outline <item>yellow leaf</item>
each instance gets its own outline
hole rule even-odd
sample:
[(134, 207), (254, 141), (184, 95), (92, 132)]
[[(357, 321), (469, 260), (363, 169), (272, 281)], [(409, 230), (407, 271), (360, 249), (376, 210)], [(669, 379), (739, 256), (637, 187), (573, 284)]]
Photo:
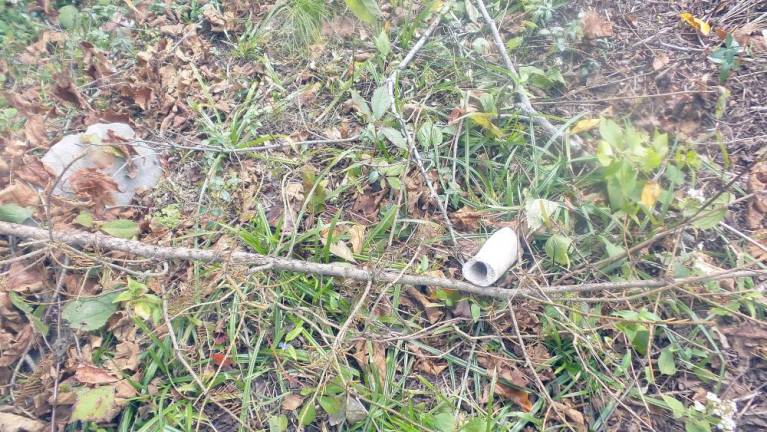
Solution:
[(595, 128), (600, 124), (601, 120), (600, 118), (590, 119), (588, 118), (577, 121), (571, 129), (571, 134), (576, 134), (588, 131)]
[(348, 229), (348, 233), (350, 237), (351, 248), (353, 252), (358, 254), (361, 253), (364, 245), (365, 237), (365, 227), (361, 225), (354, 225)]
[(707, 22), (695, 17), (694, 15), (688, 12), (682, 12), (679, 17), (686, 23), (698, 31), (705, 36), (709, 35), (711, 28)]
[(502, 134), (501, 130), (494, 124), (492, 122), (493, 113), (486, 113), (475, 112), (468, 114), (468, 117), (486, 131), (492, 136), (496, 138), (501, 138)]
[(648, 181), (643, 188), (641, 194), (640, 202), (649, 208), (653, 208), (661, 192), (661, 188), (658, 182), (652, 181)]

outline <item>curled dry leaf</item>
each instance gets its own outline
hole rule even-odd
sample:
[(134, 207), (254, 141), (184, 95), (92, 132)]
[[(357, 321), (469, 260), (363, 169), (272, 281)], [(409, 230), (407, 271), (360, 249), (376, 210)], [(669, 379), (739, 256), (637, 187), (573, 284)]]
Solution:
[(18, 415), (8, 412), (0, 412), (0, 430), (7, 432), (40, 432), (44, 431), (47, 425), (41, 421)]
[(79, 90), (66, 75), (61, 74), (56, 77), (56, 84), (53, 90), (53, 94), (60, 99), (66, 102), (68, 102), (74, 105), (78, 108), (83, 108), (88, 107), (88, 103), (82, 95)]
[(755, 194), (752, 199), (746, 215), (746, 221), (749, 229), (757, 229), (761, 228), (767, 209), (767, 182), (767, 162), (759, 162), (753, 166), (747, 181), (747, 186), (748, 192)]
[(594, 11), (588, 11), (581, 19), (584, 36), (588, 39), (593, 39), (605, 37), (609, 37), (613, 35), (613, 30), (611, 22), (605, 17)]
[(354, 225), (348, 229), (348, 233), (350, 237), (351, 248), (353, 252), (358, 254), (362, 252), (364, 244), (365, 238), (365, 227), (361, 225)]
[(383, 382), (386, 378), (387, 372), (385, 347), (380, 343), (373, 341), (369, 341), (361, 340), (356, 342), (354, 346), (355, 351), (352, 355), (362, 368), (369, 367), (372, 372)]
[(0, 329), (0, 357), (0, 367), (8, 367), (24, 355), (29, 345), (33, 342), (34, 336), (34, 331), (32, 325), (26, 325), (20, 329), (18, 333), (11, 333)]
[(670, 60), (669, 56), (665, 53), (662, 52), (654, 57), (652, 61), (652, 66), (654, 71), (659, 71), (665, 67), (670, 61)]
[(93, 207), (97, 210), (101, 210), (106, 206), (114, 203), (114, 197), (113, 193), (119, 191), (118, 185), (112, 178), (95, 168), (83, 168), (72, 174), (69, 180), (73, 190), (79, 198), (88, 200)]
[(378, 208), (386, 192), (385, 190), (374, 192), (367, 190), (364, 193), (358, 194), (352, 207), (352, 211), (355, 213), (360, 214), (366, 219), (371, 220), (375, 220), (378, 213)]
[(414, 365), (414, 368), (419, 371), (423, 372), (427, 374), (436, 376), (443, 372), (448, 366), (447, 361), (441, 361), (440, 359), (424, 355), (422, 351), (416, 346), (412, 344), (409, 344), (407, 349), (415, 355), (417, 359)]
[(497, 376), (498, 379), (494, 389), (494, 394), (500, 397), (510, 400), (514, 402), (527, 412), (532, 411), (532, 404), (529, 398), (529, 393), (524, 390), (529, 385), (529, 381), (525, 375), (507, 360), (488, 354), (481, 353), (477, 357), (477, 363), (481, 366), (487, 369), (489, 376)]
[(119, 343), (116, 347), (115, 355), (110, 364), (110, 369), (119, 372), (125, 370), (134, 370), (139, 366), (140, 362), (139, 358), (140, 350), (139, 345), (131, 341), (124, 341)]
[(10, 291), (27, 294), (37, 294), (44, 290), (47, 284), (47, 275), (43, 269), (39, 266), (29, 267), (25, 262), (14, 262), (10, 268), (8, 277), (0, 282), (0, 290), (5, 291)]
[(583, 414), (577, 410), (564, 403), (554, 401), (553, 404), (554, 409), (564, 414), (568, 421), (572, 422), (572, 426), (573, 426), (576, 432), (586, 432), (588, 429), (586, 425), (585, 418)]
[(88, 75), (95, 79), (101, 79), (112, 75), (115, 71), (112, 65), (106, 57), (104, 53), (89, 42), (83, 41), (81, 44), (85, 54), (82, 62), (88, 66), (87, 71)]
[(300, 395), (294, 394), (290, 394), (283, 399), (281, 406), (283, 410), (288, 411), (293, 411), (300, 407), (304, 399)]
[(476, 231), (479, 227), (480, 222), (484, 215), (484, 213), (470, 208), (471, 207), (463, 207), (457, 211), (450, 214), (450, 218), (456, 228), (466, 231)]
[(48, 139), (43, 116), (39, 115), (30, 115), (27, 119), (24, 130), (26, 141), (33, 147), (47, 147), (48, 143)]
[(444, 314), (444, 312), (441, 305), (433, 303), (429, 300), (427, 296), (422, 293), (416, 288), (412, 286), (408, 286), (405, 292), (407, 296), (411, 298), (414, 302), (422, 307), (426, 315), (427, 320), (432, 324), (440, 321)]
[(22, 158), (22, 164), (21, 168), (14, 172), (19, 178), (33, 185), (45, 188), (53, 178), (50, 172), (44, 164), (36, 157), (29, 155), (24, 155)]
[(75, 372), (75, 379), (84, 384), (97, 385), (109, 384), (117, 382), (118, 378), (113, 375), (107, 370), (90, 365), (85, 364), (77, 365)]

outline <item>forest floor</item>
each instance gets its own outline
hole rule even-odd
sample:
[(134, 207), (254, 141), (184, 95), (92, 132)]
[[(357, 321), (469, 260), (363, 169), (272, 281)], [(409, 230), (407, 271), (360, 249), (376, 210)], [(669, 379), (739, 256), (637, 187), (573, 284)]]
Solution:
[[(467, 431), (742, 431), (767, 429), (767, 194), (767, 4), (758, 0), (663, 1), (529, 0), (327, 0), (136, 2), (19, 0), (0, 3), (0, 155), (0, 431), (149, 431), (344, 430)], [(520, 238), (520, 256), (509, 272), (487, 291), (462, 283), (461, 267), (494, 231), (512, 227)], [(40, 161), (54, 143), (95, 123), (130, 124), (139, 138), (80, 136), (79, 141), (102, 166), (62, 175)], [(132, 179), (149, 175), (131, 163), (139, 147), (159, 156), (163, 172), (158, 184), (141, 189), (127, 206), (114, 201), (120, 187), (103, 168), (121, 162)], [(241, 252), (293, 259), (294, 266), (254, 266), (231, 258)], [(343, 278), (311, 269), (358, 269), (363, 276)], [(181, 247), (215, 252), (208, 261), (189, 259)], [(412, 275), (436, 278), (426, 285), (400, 283)], [(92, 232), (79, 245), (63, 232)], [(141, 244), (170, 247), (161, 254), (141, 249)], [(55, 192), (67, 181), (71, 195)]]

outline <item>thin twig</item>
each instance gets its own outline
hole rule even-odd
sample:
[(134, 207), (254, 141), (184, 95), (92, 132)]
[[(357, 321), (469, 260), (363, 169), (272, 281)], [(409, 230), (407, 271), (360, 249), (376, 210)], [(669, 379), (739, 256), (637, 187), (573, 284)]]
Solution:
[[(323, 264), (288, 258), (274, 257), (241, 251), (231, 252), (180, 247), (173, 247), (149, 245), (138, 241), (117, 238), (97, 233), (90, 233), (75, 230), (66, 232), (53, 231), (54, 241), (50, 246), (55, 246), (57, 241), (71, 246), (88, 247), (98, 251), (120, 251), (157, 260), (179, 260), (213, 262), (257, 266), (272, 265), (272, 270), (312, 274), (375, 282), (400, 283), (406, 285), (443, 287), (477, 295), (506, 299), (521, 295), (538, 297), (542, 293), (549, 295), (577, 292), (610, 291), (619, 291), (631, 288), (657, 288), (672, 284), (678, 286), (727, 279), (762, 276), (767, 275), (767, 270), (727, 270), (706, 275), (674, 279), (658, 279), (551, 286), (543, 288), (505, 288), (497, 286), (481, 287), (454, 279), (408, 274), (393, 270), (373, 271), (345, 264)], [(48, 230), (0, 221), (0, 234), (40, 240), (48, 240)]]
[[(557, 128), (536, 110), (532, 105), (528, 96), (525, 92), (523, 88), (515, 83), (515, 90), (518, 96), (517, 106), (521, 111), (530, 116), (533, 122), (542, 128), (549, 138), (554, 139), (560, 136), (564, 145), (568, 145), (568, 135), (563, 127)], [(518, 73), (506, 50), (506, 48), (494, 20), (490, 15), (487, 10), (483, 0), (475, 0), (483, 17), (492, 32), (494, 43), (502, 58), (506, 67), (513, 76), (514, 79), (518, 78)], [(569, 144), (574, 151), (581, 151), (583, 146), (579, 136), (573, 135), (569, 137)]]
[(443, 217), (454, 247), (457, 249), (458, 243), (452, 223), (448, 215), (446, 204), (442, 202), (427, 172), (421, 155), (414, 140), (413, 136), (408, 129), (407, 124), (398, 110), (394, 91), (395, 85), (399, 72), (405, 69), (425, 43), (441, 21), (442, 17), (450, 8), (450, 2), (446, 2), (444, 7), (439, 11), (420, 38), (388, 77), (385, 82), (389, 98), (390, 110), (401, 126), (411, 155), (412, 155), (431, 196), (435, 201)]

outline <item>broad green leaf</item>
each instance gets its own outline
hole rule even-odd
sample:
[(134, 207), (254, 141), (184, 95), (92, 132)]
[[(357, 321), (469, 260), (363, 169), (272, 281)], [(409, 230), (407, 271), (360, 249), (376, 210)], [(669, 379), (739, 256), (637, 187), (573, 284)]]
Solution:
[(274, 415), (269, 418), (268, 424), (269, 422), (269, 432), (283, 432), (287, 431), (289, 425), (287, 416), (283, 415)]
[(509, 51), (513, 51), (521, 46), (524, 40), (524, 37), (520, 36), (516, 36), (511, 38), (507, 41), (506, 46)]
[(35, 329), (44, 336), (48, 335), (49, 328), (38, 315), (42, 315), (38, 306), (38, 314), (24, 301), (24, 299), (15, 292), (9, 290), (8, 295), (13, 305), (22, 311), (23, 311), (28, 320), (32, 323)]
[(96, 330), (102, 327), (117, 309), (117, 305), (113, 303), (114, 299), (118, 296), (118, 292), (112, 292), (99, 296), (74, 300), (66, 304), (62, 310), (62, 316), (70, 325), (73, 329), (88, 331)]
[(14, 203), (9, 203), (0, 205), (0, 221), (10, 222), (19, 224), (22, 223), (30, 217), (31, 217), (33, 213), (32, 209), (20, 206)]
[(86, 211), (81, 211), (75, 219), (74, 222), (77, 224), (87, 228), (91, 228), (93, 226), (94, 222), (93, 216), (90, 212)]
[(601, 122), (600, 127), (600, 134), (603, 139), (608, 143), (610, 147), (614, 149), (618, 149), (623, 148), (622, 141), (622, 131), (619, 125), (612, 120), (606, 119)]
[(102, 231), (115, 237), (126, 239), (131, 239), (139, 234), (139, 227), (137, 223), (133, 221), (124, 219), (118, 219), (116, 220), (108, 221), (103, 223), (100, 228)]
[(692, 418), (688, 418), (685, 422), (685, 432), (711, 432), (711, 425), (707, 420), (703, 419)]
[(66, 30), (71, 30), (78, 24), (80, 19), (80, 15), (78, 10), (75, 6), (71, 5), (65, 5), (59, 9), (58, 19), (60, 26)]
[(596, 157), (600, 164), (605, 167), (609, 166), (612, 162), (615, 156), (615, 154), (610, 144), (605, 140), (599, 140), (597, 144)]
[(481, 315), (481, 309), (479, 305), (475, 303), (471, 303), (470, 308), (472, 319), (474, 322), (478, 322)]
[(447, 412), (444, 412), (431, 416), (431, 423), (434, 429), (441, 432), (453, 432), (455, 428), (455, 415), (451, 413)]
[(658, 367), (660, 372), (665, 375), (674, 375), (677, 371), (674, 355), (670, 348), (666, 348), (662, 350), (660, 355), (658, 359)]
[[(712, 228), (725, 219), (728, 209), (727, 205), (730, 200), (730, 193), (724, 193), (716, 199), (705, 209), (699, 213), (691, 223), (695, 227), (703, 230)], [(696, 214), (703, 204), (692, 197), (691, 199), (686, 200), (683, 211), (683, 215), (687, 217), (691, 217)]]
[(441, 144), (443, 139), (443, 135), (441, 129), (430, 121), (425, 121), (421, 126), (417, 132), (416, 137), (419, 143), (422, 147), (427, 148)]
[(352, 89), (350, 92), (352, 102), (362, 114), (366, 117), (371, 117), (372, 113), (368, 104), (366, 100), (360, 95), (358, 91)]
[(299, 323), (301, 324), (295, 326), (291, 331), (287, 333), (284, 339), (284, 342), (289, 343), (301, 334), (303, 330), (303, 323)]
[(378, 50), (381, 57), (385, 59), (391, 51), (391, 44), (388, 35), (384, 29), (378, 35), (374, 37), (375, 46)]
[(407, 142), (402, 134), (399, 130), (389, 127), (381, 127), (380, 132), (393, 144), (400, 149), (407, 150), (408, 148)]
[(461, 427), (460, 432), (487, 432), (487, 420), (483, 418), (476, 417), (469, 420)]
[(119, 408), (116, 403), (115, 398), (115, 386), (101, 386), (93, 388), (79, 388), (75, 390), (77, 396), (77, 400), (72, 409), (72, 413), (69, 422), (79, 421), (107, 422), (113, 419), (119, 412)]
[(533, 199), (527, 201), (525, 207), (526, 218), (529, 231), (531, 232), (535, 232), (540, 228), (550, 223), (552, 219), (556, 218), (561, 208), (560, 204), (556, 202), (544, 199)]
[(389, 107), (391, 102), (386, 85), (382, 85), (375, 90), (371, 100), (372, 111), (374, 120), (378, 120), (382, 118), (386, 112)]
[(298, 416), (298, 421), (302, 426), (306, 426), (312, 423), (316, 417), (316, 409), (312, 401), (310, 399), (303, 407), (300, 412)]
[(554, 234), (548, 239), (544, 247), (546, 254), (555, 262), (566, 267), (570, 265), (569, 250), (572, 244), (572, 239), (566, 236), (558, 234)]
[(319, 399), (319, 403), (325, 412), (331, 415), (336, 415), (340, 413), (343, 408), (343, 404), (341, 400), (337, 397), (329, 396), (321, 396)]
[(349, 8), (357, 18), (366, 23), (371, 25), (375, 23), (381, 12), (375, 0), (345, 0), (347, 5)]

